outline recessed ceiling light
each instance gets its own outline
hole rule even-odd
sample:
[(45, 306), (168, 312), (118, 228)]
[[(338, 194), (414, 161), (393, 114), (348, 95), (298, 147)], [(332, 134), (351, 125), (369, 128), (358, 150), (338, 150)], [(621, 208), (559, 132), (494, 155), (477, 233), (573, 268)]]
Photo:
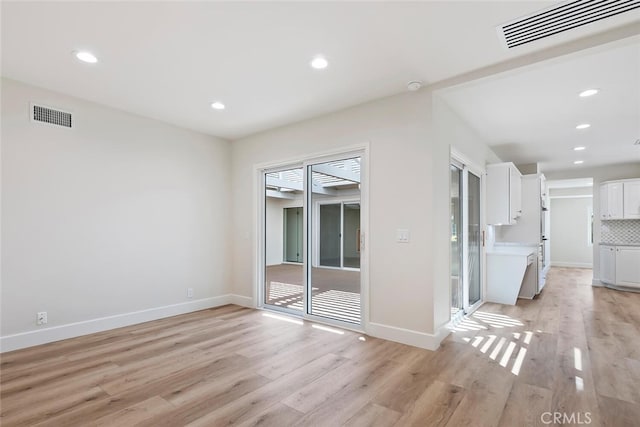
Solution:
[(90, 52), (86, 51), (75, 51), (74, 53), (77, 59), (84, 62), (94, 64), (92, 63), (97, 63), (98, 61), (97, 57)]
[(211, 108), (215, 109), (216, 110), (223, 110), (227, 107), (221, 102), (218, 101), (211, 103)]
[(597, 89), (588, 89), (583, 91), (578, 95), (581, 97), (589, 97), (597, 94), (600, 91)]
[(574, 164), (579, 165), (579, 164), (583, 164), (585, 162), (582, 160), (578, 160), (574, 161)]
[(586, 147), (582, 146), (577, 146), (576, 148), (575, 146), (573, 150), (576, 151), (581, 151), (586, 149)]
[(323, 69), (327, 68), (328, 64), (328, 62), (326, 58), (322, 56), (317, 56), (312, 59), (312, 60), (310, 64), (314, 69)]
[(580, 130), (589, 128), (591, 125), (587, 123), (582, 123), (584, 124), (580, 124), (576, 126), (576, 129)]

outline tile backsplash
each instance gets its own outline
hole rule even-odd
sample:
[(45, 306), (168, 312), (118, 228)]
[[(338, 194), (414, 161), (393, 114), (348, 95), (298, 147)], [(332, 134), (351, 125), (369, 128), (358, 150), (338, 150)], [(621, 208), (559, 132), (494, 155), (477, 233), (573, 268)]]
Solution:
[(640, 243), (640, 220), (610, 220), (601, 222), (601, 242), (608, 243), (633, 244)]

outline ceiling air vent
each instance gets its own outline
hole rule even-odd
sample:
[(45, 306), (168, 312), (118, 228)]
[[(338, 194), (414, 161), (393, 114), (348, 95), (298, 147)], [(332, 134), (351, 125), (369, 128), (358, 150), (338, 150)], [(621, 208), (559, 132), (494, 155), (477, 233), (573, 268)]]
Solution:
[(512, 48), (554, 35), (565, 31), (627, 12), (640, 7), (640, 0), (579, 0), (564, 3), (515, 20), (498, 27), (498, 32), (508, 48)]
[(33, 121), (59, 126), (67, 128), (72, 128), (72, 113), (63, 111), (40, 105), (32, 104), (32, 112), (31, 117)]

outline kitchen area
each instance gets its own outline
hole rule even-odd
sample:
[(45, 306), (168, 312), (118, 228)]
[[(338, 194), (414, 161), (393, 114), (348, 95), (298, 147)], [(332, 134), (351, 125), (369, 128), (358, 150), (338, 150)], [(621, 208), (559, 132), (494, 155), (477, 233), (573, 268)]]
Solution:
[[(490, 302), (513, 305), (517, 303), (518, 298), (533, 299), (543, 290), (551, 264), (551, 193), (545, 176), (527, 165), (520, 168), (531, 173), (523, 174), (512, 162), (487, 165), (486, 187), (487, 201), (486, 215), (487, 231), (486, 255), (487, 275), (486, 301)], [(640, 178), (601, 181), (592, 192), (597, 193), (596, 206), (592, 206), (591, 197), (588, 224), (589, 230), (585, 229), (584, 238), (593, 249), (593, 264), (573, 265), (554, 261), (554, 266), (565, 267), (594, 268), (595, 274), (593, 286), (604, 286), (623, 291), (640, 291)], [(593, 225), (598, 224), (600, 232), (594, 242)], [(583, 218), (575, 218), (570, 222), (577, 222)]]
[(518, 298), (532, 299), (541, 292), (545, 285), (547, 273), (550, 267), (549, 198), (545, 176), (537, 171), (537, 165), (527, 165), (525, 170), (530, 173), (524, 175), (512, 162), (487, 165), (486, 187), (487, 201), (486, 217), (487, 221), (487, 247), (486, 252), (487, 274), (487, 284), (486, 301), (514, 305)]
[(640, 179), (625, 179), (600, 183), (600, 202), (601, 242), (599, 243), (600, 283), (605, 286), (615, 289), (640, 291)]

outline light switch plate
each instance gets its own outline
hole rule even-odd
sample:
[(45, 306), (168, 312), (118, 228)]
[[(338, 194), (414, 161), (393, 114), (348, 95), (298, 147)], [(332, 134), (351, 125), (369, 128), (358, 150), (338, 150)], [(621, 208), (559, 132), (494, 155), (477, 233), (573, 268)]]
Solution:
[(409, 230), (407, 229), (397, 229), (397, 235), (396, 239), (398, 243), (407, 243), (410, 241), (410, 237)]

